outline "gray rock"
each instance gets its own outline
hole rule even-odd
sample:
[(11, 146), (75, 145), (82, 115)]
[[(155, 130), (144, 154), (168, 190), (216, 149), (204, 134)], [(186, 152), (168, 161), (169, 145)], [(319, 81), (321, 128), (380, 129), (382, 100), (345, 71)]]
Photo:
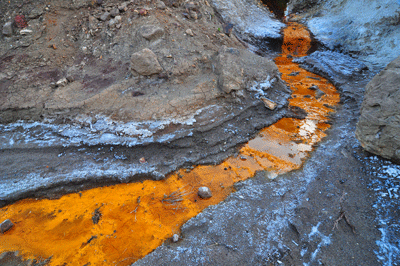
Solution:
[(128, 9), (127, 4), (128, 6), (128, 2), (126, 2), (122, 3), (122, 4), (118, 6), (118, 10), (121, 12), (126, 12)]
[(142, 26), (139, 30), (139, 33), (141, 36), (149, 41), (154, 41), (163, 37), (164, 33), (164, 30), (160, 27), (152, 25), (144, 25), (146, 26)]
[[(260, 69), (266, 69), (270, 70), (274, 73), (273, 77), (279, 76), (279, 72), (274, 63), (263, 57), (256, 55), (249, 51), (244, 49), (229, 48), (223, 45), (220, 49), (216, 58), (215, 71), (218, 76), (218, 82), (217, 84), (219, 89), (226, 93), (237, 92), (243, 89), (248, 89), (253, 86), (252, 82), (262, 82), (266, 81), (271, 73), (267, 74), (269, 72), (260, 71)], [(278, 99), (271, 96), (273, 95), (263, 95), (275, 102), (282, 102)]]
[(91, 16), (89, 16), (89, 29), (93, 30), (97, 29), (98, 25), (97, 26), (98, 21), (95, 17)]
[(166, 9), (166, 6), (164, 2), (162, 1), (158, 1), (156, 5), (157, 9), (164, 10)]
[(204, 198), (202, 199), (207, 199), (212, 197), (212, 194), (209, 188), (207, 187), (201, 187), (198, 189), (198, 193), (199, 197)]
[(258, 1), (248, 0), (211, 0), (212, 3), (225, 22), (233, 24), (235, 32), (239, 34), (244, 39), (252, 41), (253, 39), (280, 38), (281, 36), (280, 30), (285, 26), (285, 24), (273, 18), (273, 16), (266, 7), (259, 5)]
[(20, 34), (23, 35), (28, 35), (33, 33), (33, 31), (29, 29), (25, 29), (27, 28), (20, 30)]
[(163, 71), (157, 59), (157, 57), (150, 49), (146, 48), (141, 51), (133, 54), (131, 57), (131, 69), (138, 73), (138, 74), (146, 76), (159, 73)]
[(11, 221), (12, 220), (7, 219), (3, 221), (0, 225), (0, 231), (2, 234), (11, 229), (14, 225)]
[(115, 16), (119, 15), (120, 11), (119, 13), (119, 9), (115, 8), (111, 10), (110, 13), (111, 17), (117, 17)]
[[(91, 5), (92, 1), (93, 0), (72, 0), (71, 7), (77, 9), (87, 7)], [(70, 1), (66, 1), (64, 2), (68, 2)]]
[(101, 21), (107, 21), (110, 17), (111, 16), (109, 12), (106, 12), (102, 14), (99, 18)]
[(56, 84), (57, 86), (62, 87), (68, 84), (68, 82), (67, 78), (63, 78), (59, 80), (56, 82)]
[(326, 93), (319, 89), (317, 89), (315, 93), (315, 98), (318, 99), (319, 99), (326, 94)]
[(35, 19), (39, 17), (43, 14), (43, 10), (39, 8), (36, 7), (32, 9), (28, 15), (28, 18), (31, 19)]
[(3, 26), (2, 34), (5, 36), (9, 37), (12, 36), (13, 33), (12, 22), (6, 22)]
[(356, 136), (360, 142), (363, 148), (370, 152), (391, 160), (400, 164), (400, 56), (393, 61), (386, 68), (377, 75), (367, 84), (364, 99), (361, 110), (361, 115), (358, 122), (356, 130)]
[(362, 62), (351, 57), (347, 55), (341, 53), (329, 51), (317, 51), (307, 56), (293, 59), (293, 62), (300, 63), (303, 67), (312, 72), (317, 73), (330, 79), (331, 80), (335, 80), (336, 83), (340, 83), (345, 82), (349, 78), (362, 72), (362, 70), (367, 69), (367, 65)]
[(111, 27), (117, 26), (121, 21), (121, 16), (117, 16), (113, 19), (109, 20), (108, 25)]

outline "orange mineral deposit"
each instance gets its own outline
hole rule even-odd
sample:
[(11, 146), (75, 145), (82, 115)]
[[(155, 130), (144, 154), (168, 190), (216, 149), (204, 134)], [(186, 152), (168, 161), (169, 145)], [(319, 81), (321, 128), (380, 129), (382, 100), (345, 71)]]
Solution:
[[(190, 170), (180, 170), (161, 181), (144, 181), (140, 183), (123, 184), (92, 189), (78, 193), (65, 195), (58, 199), (25, 199), (0, 209), (0, 222), (8, 218), (14, 223), (14, 227), (0, 236), (0, 253), (7, 251), (17, 251), (25, 258), (46, 259), (51, 257), (49, 265), (118, 265), (129, 265), (152, 251), (168, 238), (179, 232), (181, 225), (209, 206), (221, 202), (232, 192), (234, 183), (253, 177), (258, 170), (269, 170), (269, 177), (273, 178), (280, 174), (300, 168), (314, 145), (324, 137), (329, 126), (326, 122), (332, 106), (338, 105), (339, 95), (332, 84), (325, 79), (302, 69), (296, 64), (292, 62), (292, 58), (306, 55), (311, 46), (311, 38), (305, 26), (290, 22), (284, 32), (283, 54), (275, 60), (282, 74), (282, 79), (288, 83), (293, 91), (289, 104), (304, 109), (308, 115), (304, 120), (285, 118), (259, 132), (258, 136), (240, 148), (238, 156), (229, 158), (219, 165), (197, 166)], [(198, 187), (207, 186), (211, 191), (213, 196), (208, 199), (202, 199), (197, 195)]]

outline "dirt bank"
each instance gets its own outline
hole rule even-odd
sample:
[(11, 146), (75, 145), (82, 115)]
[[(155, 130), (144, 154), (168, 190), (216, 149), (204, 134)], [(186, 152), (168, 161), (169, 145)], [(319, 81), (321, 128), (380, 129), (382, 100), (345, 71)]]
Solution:
[[(198, 164), (219, 162), (234, 152), (238, 144), (246, 142), (260, 129), (275, 122), (282, 117), (304, 117), (305, 113), (298, 109), (289, 110), (286, 103), (291, 92), (280, 79), (279, 73), (274, 63), (247, 50), (246, 45), (237, 39), (230, 26), (219, 19), (219, 15), (208, 1), (182, 2), (113, 1), (50, 1), (13, 1), (0, 7), (2, 12), (1, 24), (12, 23), (11, 33), (4, 32), (0, 41), (1, 65), (0, 136), (2, 179), (0, 197), (1, 205), (24, 197), (51, 196), (101, 185), (139, 180), (146, 178), (161, 179), (178, 168)], [(274, 110), (267, 109), (259, 96), (267, 97), (278, 105)], [(146, 164), (140, 163), (140, 158), (145, 158)], [(279, 31), (274, 36), (279, 39)]]

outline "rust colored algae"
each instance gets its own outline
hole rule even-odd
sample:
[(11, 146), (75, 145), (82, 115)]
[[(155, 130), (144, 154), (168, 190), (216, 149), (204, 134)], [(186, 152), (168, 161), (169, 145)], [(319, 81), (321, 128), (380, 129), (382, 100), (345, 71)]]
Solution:
[[(329, 128), (327, 115), (333, 110), (328, 106), (335, 106), (339, 101), (339, 95), (328, 81), (314, 74), (301, 69), (291, 58), (306, 55), (311, 43), (310, 36), (304, 26), (290, 22), (284, 32), (283, 54), (275, 60), (282, 74), (282, 78), (290, 85), (293, 92), (290, 105), (299, 107), (307, 111), (308, 115), (304, 120), (285, 118), (260, 132), (257, 137), (242, 147), (237, 157), (231, 157), (219, 165), (197, 166), (191, 170), (180, 170), (161, 181), (145, 181), (141, 183), (124, 184), (92, 189), (75, 194), (69, 194), (54, 200), (42, 200), (26, 199), (0, 209), (0, 220), (11, 219), (15, 226), (0, 237), (0, 253), (6, 251), (19, 251), (24, 258), (46, 259), (51, 257), (50, 265), (107, 265), (128, 265), (143, 257), (180, 230), (181, 225), (198, 214), (205, 208), (223, 201), (233, 190), (233, 183), (253, 177), (257, 171), (268, 170), (270, 179), (289, 171), (300, 168), (314, 144), (321, 140), (325, 135), (324, 131)], [(214, 195), (209, 199), (200, 199), (196, 193), (201, 186), (208, 186)]]

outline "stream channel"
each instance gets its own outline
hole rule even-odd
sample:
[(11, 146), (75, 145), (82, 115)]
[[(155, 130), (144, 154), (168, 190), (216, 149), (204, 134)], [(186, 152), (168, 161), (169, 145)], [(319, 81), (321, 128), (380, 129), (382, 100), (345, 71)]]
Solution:
[[(290, 85), (292, 93), (289, 105), (299, 107), (307, 112), (306, 119), (283, 118), (273, 125), (260, 131), (256, 137), (240, 148), (239, 155), (229, 158), (219, 165), (206, 165), (196, 166), (191, 170), (179, 170), (161, 181), (147, 181), (97, 188), (63, 196), (59, 199), (49, 200), (26, 199), (0, 209), (0, 220), (11, 219), (16, 226), (4, 236), (0, 245), (0, 252), (16, 250), (26, 259), (50, 258), (50, 265), (61, 265), (65, 262), (74, 265), (98, 265), (111, 263), (121, 265), (128, 265), (145, 256), (166, 240), (179, 232), (183, 224), (209, 206), (221, 202), (234, 190), (233, 185), (237, 182), (253, 177), (257, 171), (267, 170), (270, 180), (281, 174), (300, 168), (315, 144), (326, 135), (325, 131), (329, 128), (328, 117), (339, 101), (339, 95), (332, 84), (324, 78), (300, 68), (297, 64), (292, 62), (292, 58), (305, 56), (311, 47), (311, 37), (305, 27), (296, 23), (288, 23), (284, 33), (282, 54), (274, 60), (282, 74), (282, 79)], [(212, 198), (202, 199), (197, 195), (198, 187), (207, 186), (212, 191)], [(274, 104), (265, 98), (261, 98), (267, 104)]]

